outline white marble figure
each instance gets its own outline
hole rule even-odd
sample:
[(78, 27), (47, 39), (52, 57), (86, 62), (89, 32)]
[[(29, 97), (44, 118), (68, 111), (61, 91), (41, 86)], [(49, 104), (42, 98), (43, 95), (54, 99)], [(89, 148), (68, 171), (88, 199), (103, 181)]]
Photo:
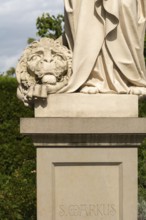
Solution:
[(69, 47), (73, 52), (73, 73), (67, 86), (63, 87), (59, 92), (72, 92), (79, 91), (85, 93), (99, 93), (138, 94), (136, 95), (146, 94), (146, 72), (143, 51), (143, 46), (146, 23), (146, 0), (64, 0), (65, 8), (65, 32)]
[(18, 98), (22, 100), (25, 105), (29, 105), (33, 100), (33, 99), (37, 97), (46, 98), (49, 93), (55, 93), (67, 84), (70, 77), (72, 73), (72, 54), (70, 50), (69, 50), (58, 42), (48, 38), (42, 38), (38, 41), (34, 42), (24, 50), (24, 52), (20, 59), (16, 68), (16, 74), (19, 85), (17, 90), (17, 94)]

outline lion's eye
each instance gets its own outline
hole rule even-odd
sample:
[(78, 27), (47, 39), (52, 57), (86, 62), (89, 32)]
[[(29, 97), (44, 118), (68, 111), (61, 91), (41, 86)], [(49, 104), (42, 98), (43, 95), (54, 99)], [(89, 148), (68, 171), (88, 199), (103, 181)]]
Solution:
[(38, 60), (42, 59), (43, 55), (44, 54), (39, 52), (37, 53), (33, 53), (28, 59), (28, 61), (40, 61)]
[(57, 56), (58, 61), (59, 60), (62, 60), (62, 57), (61, 56)]
[(62, 56), (58, 55), (57, 55), (54, 57), (55, 59), (56, 60), (62, 61), (63, 60)]
[(33, 55), (35, 56), (32, 56), (31, 60), (40, 60), (41, 58), (41, 56), (37, 55)]

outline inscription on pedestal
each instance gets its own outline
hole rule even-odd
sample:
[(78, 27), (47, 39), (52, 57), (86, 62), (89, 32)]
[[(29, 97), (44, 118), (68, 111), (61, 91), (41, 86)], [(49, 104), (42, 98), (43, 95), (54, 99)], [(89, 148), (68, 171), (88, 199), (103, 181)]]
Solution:
[(86, 220), (120, 220), (120, 204), (121, 202), (119, 196), (121, 188), (120, 182), (121, 170), (121, 164), (119, 163), (109, 164), (111, 163), (69, 163), (56, 163), (53, 167), (53, 198), (54, 204), (53, 206), (54, 220)]
[(114, 204), (75, 204), (77, 205), (73, 204), (75, 205), (64, 206), (66, 205), (60, 205), (59, 208), (58, 213), (59, 211), (59, 216), (63, 218), (63, 217), (67, 216), (74, 217), (78, 216), (85, 217), (89, 217), (93, 216), (93, 217), (97, 216), (98, 217), (102, 217), (103, 220), (105, 216), (106, 217), (114, 217), (116, 214), (116, 205)]

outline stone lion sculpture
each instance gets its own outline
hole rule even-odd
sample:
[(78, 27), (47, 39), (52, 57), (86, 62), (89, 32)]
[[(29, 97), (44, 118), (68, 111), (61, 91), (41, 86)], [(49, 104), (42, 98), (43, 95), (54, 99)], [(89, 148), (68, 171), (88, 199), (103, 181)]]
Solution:
[(72, 54), (70, 50), (66, 47), (62, 45), (59, 41), (48, 38), (41, 38), (39, 41), (35, 41), (25, 49), (17, 65), (16, 70), (16, 74), (19, 85), (17, 90), (17, 94), (18, 98), (22, 100), (25, 105), (30, 105), (33, 100), (38, 97), (47, 98), (48, 93), (55, 93), (63, 87), (67, 85), (69, 79), (72, 74)]

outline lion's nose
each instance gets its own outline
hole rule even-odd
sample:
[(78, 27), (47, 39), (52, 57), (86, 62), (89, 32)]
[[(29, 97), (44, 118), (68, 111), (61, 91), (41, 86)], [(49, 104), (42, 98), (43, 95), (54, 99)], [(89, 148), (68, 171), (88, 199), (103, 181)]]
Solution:
[(48, 60), (46, 59), (42, 59), (46, 62), (48, 62)]
[(54, 60), (53, 59), (48, 57), (44, 57), (43, 61), (46, 62), (50, 63)]

